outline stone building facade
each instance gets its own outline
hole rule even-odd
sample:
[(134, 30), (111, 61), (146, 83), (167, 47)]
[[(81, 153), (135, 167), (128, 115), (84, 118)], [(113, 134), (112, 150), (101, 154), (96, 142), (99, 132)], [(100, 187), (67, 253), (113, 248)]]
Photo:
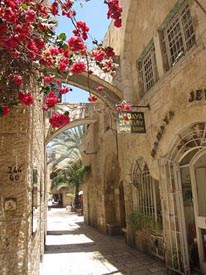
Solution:
[[(189, 274), (194, 270), (206, 275), (206, 207), (204, 196), (206, 189), (205, 177), (206, 167), (206, 104), (206, 80), (205, 76), (206, 68), (206, 4), (204, 0), (168, 0), (127, 1), (121, 1), (124, 8), (123, 29), (117, 30), (111, 25), (105, 37), (104, 43), (113, 47), (119, 58), (119, 68), (112, 84), (123, 92), (123, 98), (133, 106), (131, 112), (142, 112), (144, 116), (146, 133), (118, 133), (116, 127), (116, 117), (113, 111), (109, 108), (105, 110), (104, 114), (100, 114), (97, 123), (89, 126), (87, 136), (84, 141), (85, 146), (94, 154), (84, 156), (85, 163), (91, 165), (91, 176), (87, 179), (84, 192), (84, 210), (86, 222), (99, 228), (104, 232), (112, 232), (111, 228), (117, 231), (121, 228), (126, 234), (128, 243), (146, 251), (164, 260), (169, 270), (182, 274)], [(157, 226), (152, 229), (148, 225), (154, 221)], [(132, 228), (132, 223), (136, 223), (136, 230)], [(142, 224), (138, 225), (138, 220), (142, 219)]]

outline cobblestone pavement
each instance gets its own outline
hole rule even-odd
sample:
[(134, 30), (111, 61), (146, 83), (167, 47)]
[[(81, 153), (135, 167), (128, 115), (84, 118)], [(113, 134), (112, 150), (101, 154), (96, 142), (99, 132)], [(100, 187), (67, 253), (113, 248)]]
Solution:
[(99, 233), (96, 229), (88, 226), (83, 223), (83, 217), (72, 213), (68, 213), (65, 209), (53, 209), (48, 212), (48, 233), (46, 241), (46, 249), (40, 275), (111, 275), (145, 275), (149, 274), (156, 275), (163, 275), (167, 274), (164, 264), (155, 259), (148, 256), (127, 246), (124, 239), (119, 236), (110, 236)]

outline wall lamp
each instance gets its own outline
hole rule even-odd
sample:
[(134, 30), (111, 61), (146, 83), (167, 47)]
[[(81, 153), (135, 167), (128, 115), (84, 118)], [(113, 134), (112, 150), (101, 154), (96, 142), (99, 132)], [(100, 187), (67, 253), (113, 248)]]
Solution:
[(91, 152), (86, 152), (86, 150), (84, 150), (83, 153), (87, 154), (85, 155), (97, 154), (97, 151)]

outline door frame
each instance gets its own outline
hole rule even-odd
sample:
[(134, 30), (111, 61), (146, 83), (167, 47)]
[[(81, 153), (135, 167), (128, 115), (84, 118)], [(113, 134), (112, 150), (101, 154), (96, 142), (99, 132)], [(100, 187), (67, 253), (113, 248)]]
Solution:
[[(197, 240), (198, 249), (199, 259), (201, 271), (203, 275), (206, 275), (206, 261), (204, 260), (203, 247), (203, 243), (201, 233), (201, 229), (206, 229), (206, 217), (202, 217), (198, 215), (198, 204), (197, 191), (196, 186), (197, 188), (196, 182), (195, 169), (195, 165), (202, 156), (206, 155), (206, 150), (205, 148), (198, 152), (197, 152), (190, 162), (189, 169), (190, 169), (190, 173), (192, 190), (193, 202), (195, 219), (195, 223)], [(203, 224), (203, 220), (205, 220), (205, 226), (200, 225)]]

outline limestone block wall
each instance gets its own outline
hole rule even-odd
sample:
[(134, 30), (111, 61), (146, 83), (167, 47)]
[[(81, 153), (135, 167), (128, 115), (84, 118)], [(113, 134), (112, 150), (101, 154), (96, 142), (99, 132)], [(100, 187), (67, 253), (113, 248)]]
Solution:
[[(44, 190), (43, 188), (44, 184), (43, 180), (44, 168), (44, 134), (42, 129), (43, 117), (39, 109), (41, 103), (38, 100), (36, 106), (28, 108), (21, 106), (14, 107), (8, 116), (0, 118), (0, 210), (0, 274), (5, 275), (20, 275), (33, 274), (37, 275), (39, 271), (40, 254), (43, 253), (43, 247), (39, 245), (43, 240), (42, 236), (43, 232), (43, 226), (40, 222), (40, 213), (44, 214), (43, 194)], [(34, 196), (32, 196), (33, 184), (34, 179), (33, 174), (33, 169), (34, 165), (37, 161), (38, 180), (36, 184), (39, 195), (36, 203), (42, 208), (35, 212), (36, 220), (38, 224), (36, 232), (32, 231), (34, 220), (32, 218), (33, 202)]]
[[(137, 82), (137, 69), (133, 77), (133, 82), (135, 86), (135, 92), (139, 99), (138, 102), (139, 105), (150, 105), (150, 109), (134, 109), (144, 112), (146, 129), (146, 134), (132, 134), (134, 135), (121, 134), (121, 147), (125, 148), (124, 161), (122, 158), (122, 166), (124, 164), (125, 170), (129, 171), (132, 162), (138, 156), (143, 156), (146, 158), (154, 177), (158, 178), (158, 168), (155, 160), (160, 156), (165, 155), (174, 135), (179, 132), (179, 130), (193, 122), (204, 120), (205, 104), (204, 90), (206, 86), (205, 78), (206, 64), (206, 55), (205, 42), (206, 27), (203, 28), (203, 21), (205, 27), (206, 18), (201, 10), (196, 6), (194, 1), (190, 1), (191, 8), (191, 12), (195, 22), (196, 45), (172, 68), (161, 76), (156, 84), (146, 93), (144, 97), (140, 97), (140, 89)], [(152, 37), (155, 36), (158, 28), (171, 9), (177, 1), (141, 1), (137, 1), (137, 17), (134, 21), (133, 32), (133, 42), (130, 46), (130, 50), (128, 54), (128, 59), (132, 62), (131, 66), (136, 67), (136, 61), (144, 48)], [(191, 92), (201, 90), (202, 94), (201, 99), (190, 102)], [(168, 124), (163, 120), (169, 115), (169, 111), (174, 113), (169, 120)], [(157, 135), (162, 128), (160, 127), (164, 125), (164, 130), (161, 137), (159, 141)], [(156, 148), (155, 156), (151, 156), (153, 148)], [(161, 59), (161, 56), (157, 56), (157, 59)], [(151, 2), (152, 8), (148, 3)]]
[[(136, 66), (136, 62), (144, 49), (152, 38), (155, 40), (158, 35), (158, 29), (171, 10), (178, 1), (146, 1), (133, 1), (133, 11), (136, 10), (136, 14), (134, 18), (132, 27), (127, 30), (128, 39), (132, 38), (132, 42), (125, 44), (122, 50), (127, 57), (128, 66), (132, 72), (132, 84), (135, 87), (129, 91), (134, 95), (129, 98), (134, 98), (133, 105), (135, 102), (139, 105), (150, 105), (150, 109), (134, 109), (134, 111), (143, 111), (145, 116), (146, 134), (119, 134), (119, 148), (121, 147), (120, 159), (121, 175), (124, 182), (126, 211), (128, 217), (132, 210), (131, 180), (132, 166), (135, 160), (142, 156), (146, 160), (153, 178), (159, 180), (158, 160), (162, 157), (166, 157), (173, 145), (175, 140), (182, 129), (189, 127), (192, 123), (197, 122), (205, 121), (205, 98), (206, 80), (205, 76), (206, 68), (206, 50), (205, 45), (206, 27), (206, 17), (203, 11), (196, 5), (195, 1), (189, 1), (190, 9), (194, 25), (196, 38), (196, 43), (191, 50), (187, 52), (183, 58), (169, 70), (165, 72), (161, 64), (162, 53), (156, 50), (157, 58), (159, 78), (156, 84), (142, 97), (138, 80), (138, 74)], [(127, 84), (125, 87), (124, 74), (121, 74), (122, 83), (122, 90), (127, 90)], [(195, 95), (191, 101), (191, 93)], [(204, 1), (199, 2), (205, 7)], [(130, 19), (135, 13), (131, 13)], [(127, 71), (127, 65), (123, 68)]]
[(0, 249), (1, 257), (0, 273), (4, 275), (9, 274), (27, 274), (28, 270), (28, 251), (27, 246), (28, 242), (29, 220), (29, 212), (31, 205), (28, 196), (28, 188), (31, 184), (31, 168), (28, 162), (30, 154), (30, 145), (28, 141), (31, 139), (30, 124), (31, 120), (30, 111), (21, 107), (17, 107), (11, 111), (9, 116), (1, 118), (0, 136), (1, 144), (0, 148), (1, 162), (0, 185), (1, 207), (0, 224), (1, 235)]
[[(29, 232), (28, 253), (29, 263), (28, 274), (35, 275), (39, 273), (39, 264), (42, 259), (44, 252), (44, 248), (46, 229), (47, 202), (46, 178), (46, 174), (45, 145), (45, 138), (46, 134), (44, 124), (44, 115), (41, 109), (42, 104), (42, 100), (41, 96), (37, 94), (36, 97), (36, 103), (32, 110), (31, 119), (32, 117), (32, 123), (31, 130), (32, 134), (31, 149), (31, 153), (30, 157), (32, 165), (33, 173), (32, 175), (33, 179), (33, 188), (36, 188), (36, 205), (34, 202), (34, 196), (32, 196), (32, 210), (33, 210), (31, 218), (31, 231)], [(34, 173), (34, 172), (36, 169), (36, 179)]]
[(109, 108), (105, 106), (104, 112), (98, 113), (96, 117), (97, 121), (94, 125), (90, 125), (86, 136), (83, 141), (83, 146), (86, 153), (82, 152), (83, 161), (84, 165), (90, 165), (91, 171), (87, 176), (83, 185), (84, 199), (84, 214), (86, 223), (96, 227), (101, 231), (106, 232), (106, 223), (120, 223), (119, 202), (119, 176), (120, 174), (118, 162), (117, 145), (117, 140), (116, 125), (114, 122), (114, 118)]

